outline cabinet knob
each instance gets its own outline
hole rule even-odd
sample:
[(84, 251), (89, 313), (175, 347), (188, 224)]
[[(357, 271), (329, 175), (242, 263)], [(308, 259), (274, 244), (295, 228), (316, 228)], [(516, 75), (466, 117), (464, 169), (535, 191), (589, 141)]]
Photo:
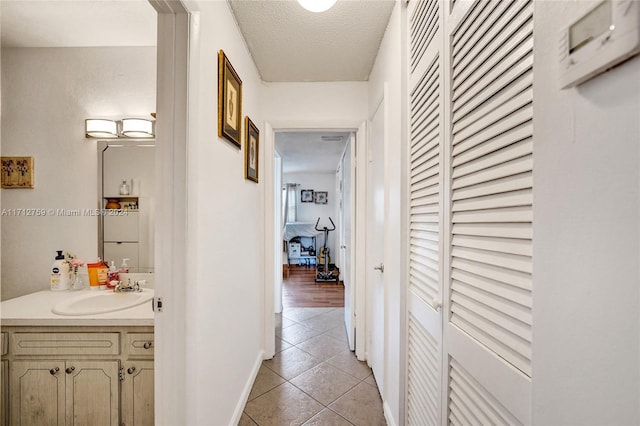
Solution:
[(75, 367), (73, 366), (66, 368), (65, 372), (68, 374), (74, 373), (72, 372), (75, 371)]
[(129, 374), (133, 374), (135, 372), (136, 368), (134, 367), (130, 367), (130, 369), (129, 367), (127, 371), (128, 373)]
[(152, 342), (145, 342), (143, 346), (144, 349), (150, 349), (152, 346)]
[(49, 371), (51, 375), (56, 375), (59, 371), (60, 370), (59, 367), (56, 367), (49, 370)]

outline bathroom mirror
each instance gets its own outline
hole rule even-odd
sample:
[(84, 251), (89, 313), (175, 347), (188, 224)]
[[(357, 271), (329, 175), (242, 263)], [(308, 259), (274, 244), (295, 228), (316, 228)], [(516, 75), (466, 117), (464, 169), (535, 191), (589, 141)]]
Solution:
[(125, 140), (119, 139), (111, 141), (99, 141), (98, 146), (98, 191), (99, 197), (98, 202), (103, 211), (98, 224), (98, 251), (102, 259), (108, 262), (113, 261), (118, 268), (126, 258), (130, 272), (153, 272), (154, 264), (154, 217), (155, 169), (155, 148), (154, 141), (146, 140)]

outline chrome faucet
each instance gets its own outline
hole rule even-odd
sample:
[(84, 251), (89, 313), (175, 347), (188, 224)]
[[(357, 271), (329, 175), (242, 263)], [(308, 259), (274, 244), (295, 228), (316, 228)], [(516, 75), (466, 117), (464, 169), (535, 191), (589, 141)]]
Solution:
[(117, 284), (114, 290), (114, 292), (141, 292), (140, 286), (139, 282), (135, 281), (132, 286), (130, 278), (129, 280), (128, 278), (126, 283), (121, 281)]

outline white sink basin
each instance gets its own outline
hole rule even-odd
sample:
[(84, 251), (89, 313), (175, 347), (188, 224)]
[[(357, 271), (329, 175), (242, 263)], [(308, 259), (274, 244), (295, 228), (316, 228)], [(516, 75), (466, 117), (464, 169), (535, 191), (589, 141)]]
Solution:
[(88, 291), (63, 301), (55, 305), (51, 310), (55, 314), (68, 316), (89, 315), (107, 313), (126, 309), (134, 307), (149, 301), (153, 298), (154, 291), (150, 289), (142, 289), (141, 292), (116, 293), (110, 290), (104, 290)]

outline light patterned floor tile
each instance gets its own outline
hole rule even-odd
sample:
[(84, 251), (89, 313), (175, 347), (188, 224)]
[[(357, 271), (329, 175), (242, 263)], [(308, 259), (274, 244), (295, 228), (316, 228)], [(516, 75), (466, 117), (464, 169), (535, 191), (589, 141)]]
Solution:
[(289, 381), (294, 385), (308, 394), (318, 401), (326, 406), (347, 392), (359, 383), (358, 379), (351, 376), (326, 363), (323, 363)]
[(249, 401), (265, 393), (286, 381), (286, 380), (274, 372), (270, 369), (263, 365), (260, 369), (257, 375), (248, 399)]
[(245, 411), (259, 426), (301, 425), (323, 409), (324, 407), (312, 398), (291, 384), (285, 383), (246, 404)]
[(329, 408), (352, 423), (357, 426), (382, 426), (386, 425), (380, 396), (376, 388), (366, 383), (362, 382), (330, 405)]
[(309, 354), (295, 347), (291, 347), (275, 355), (273, 359), (264, 361), (263, 364), (276, 373), (288, 380), (289, 380), (310, 369), (318, 365), (321, 361)]
[(352, 426), (353, 424), (348, 421), (334, 412), (328, 409), (324, 409), (324, 410), (305, 423), (304, 422), (304, 426)]

